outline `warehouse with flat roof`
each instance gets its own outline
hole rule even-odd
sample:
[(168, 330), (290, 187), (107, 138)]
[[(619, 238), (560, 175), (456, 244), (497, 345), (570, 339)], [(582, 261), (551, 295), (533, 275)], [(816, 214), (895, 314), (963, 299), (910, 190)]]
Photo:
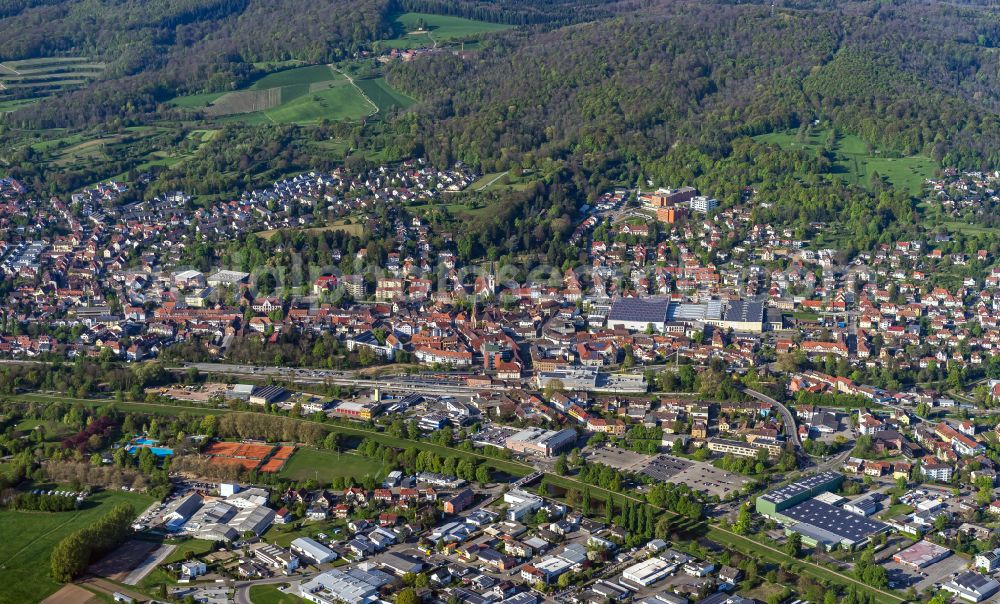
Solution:
[(756, 503), (756, 512), (771, 518), (776, 518), (778, 513), (801, 503), (822, 493), (837, 490), (844, 481), (844, 476), (839, 473), (830, 471), (806, 476), (789, 484), (767, 492), (757, 498)]
[(831, 505), (817, 499), (809, 499), (799, 504), (781, 511), (778, 516), (785, 526), (787, 533), (797, 533), (801, 535), (803, 543), (810, 546), (822, 545), (827, 549), (838, 547), (853, 549), (865, 543), (876, 534), (889, 532), (890, 526), (877, 520), (849, 512), (842, 508)]

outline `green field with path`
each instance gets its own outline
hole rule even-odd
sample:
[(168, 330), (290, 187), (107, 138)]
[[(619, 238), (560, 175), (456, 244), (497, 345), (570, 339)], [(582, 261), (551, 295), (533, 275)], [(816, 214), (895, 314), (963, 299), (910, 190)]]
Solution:
[(49, 558), (54, 547), (65, 536), (90, 524), (108, 513), (117, 504), (130, 503), (139, 515), (154, 499), (144, 494), (116, 491), (102, 491), (88, 499), (83, 509), (71, 512), (36, 512), (0, 510), (0, 573), (5, 579), (5, 588), (0, 591), (0, 604), (18, 604), (26, 602), (36, 602), (59, 589), (60, 585), (51, 578)]

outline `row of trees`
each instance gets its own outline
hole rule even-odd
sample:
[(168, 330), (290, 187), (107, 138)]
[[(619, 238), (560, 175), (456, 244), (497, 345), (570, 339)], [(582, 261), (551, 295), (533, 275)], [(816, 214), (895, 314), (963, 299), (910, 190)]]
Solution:
[(80, 576), (91, 561), (123, 543), (131, 532), (131, 523), (135, 515), (135, 509), (129, 504), (121, 504), (114, 507), (111, 512), (94, 523), (67, 536), (56, 545), (51, 556), (51, 567), (52, 575), (58, 582), (68, 582)]
[(71, 511), (77, 508), (77, 502), (74, 496), (70, 496), (28, 493), (20, 493), (12, 498), (9, 503), (9, 507), (14, 510), (28, 510), (52, 512)]

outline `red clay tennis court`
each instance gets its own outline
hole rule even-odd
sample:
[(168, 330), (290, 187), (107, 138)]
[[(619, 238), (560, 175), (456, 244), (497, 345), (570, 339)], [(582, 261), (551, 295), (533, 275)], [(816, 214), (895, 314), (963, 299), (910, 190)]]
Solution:
[(286, 460), (291, 457), (295, 450), (295, 446), (280, 446), (273, 456), (273, 459), (279, 459)]
[(287, 459), (276, 458), (272, 458), (263, 465), (260, 469), (261, 472), (272, 473), (276, 473), (280, 471), (283, 467), (287, 461)]
[(228, 457), (216, 456), (211, 459), (211, 463), (217, 465), (238, 465), (248, 470), (256, 469), (260, 462), (260, 460), (252, 459), (243, 459)]

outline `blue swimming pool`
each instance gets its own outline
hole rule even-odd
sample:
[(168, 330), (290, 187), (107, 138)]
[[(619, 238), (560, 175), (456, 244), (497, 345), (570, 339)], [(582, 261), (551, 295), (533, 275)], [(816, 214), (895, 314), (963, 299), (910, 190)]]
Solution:
[[(163, 457), (174, 454), (172, 448), (160, 447), (148, 447), (153, 454), (159, 457)], [(131, 454), (135, 454), (139, 447), (134, 445), (128, 447), (127, 451)]]
[(139, 438), (134, 440), (134, 443), (138, 445), (156, 445), (159, 441), (154, 439), (144, 438)]

